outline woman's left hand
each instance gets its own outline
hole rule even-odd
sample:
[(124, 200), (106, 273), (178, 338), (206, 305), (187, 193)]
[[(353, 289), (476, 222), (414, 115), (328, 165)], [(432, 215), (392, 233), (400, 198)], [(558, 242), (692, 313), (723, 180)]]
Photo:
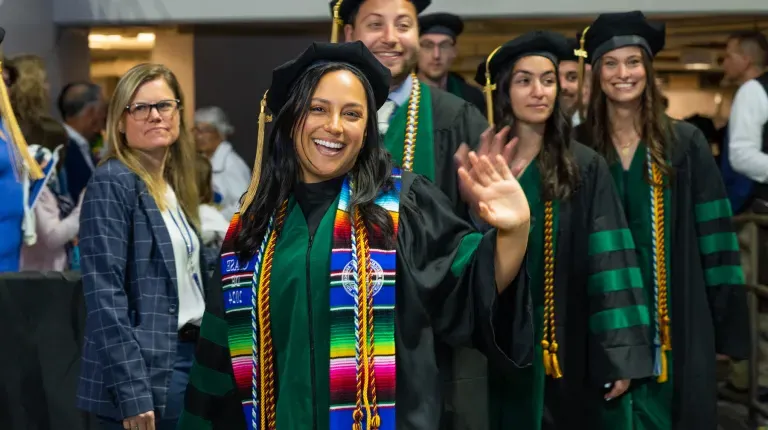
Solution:
[(484, 155), (479, 156), (474, 152), (470, 152), (468, 156), (470, 167), (469, 171), (465, 166), (460, 167), (458, 172), (462, 187), (469, 196), (477, 210), (478, 214), (485, 222), (502, 231), (514, 230), (524, 226), (528, 226), (530, 221), (530, 209), (525, 195), (513, 172), (509, 168), (503, 156), (498, 154), (492, 156)]

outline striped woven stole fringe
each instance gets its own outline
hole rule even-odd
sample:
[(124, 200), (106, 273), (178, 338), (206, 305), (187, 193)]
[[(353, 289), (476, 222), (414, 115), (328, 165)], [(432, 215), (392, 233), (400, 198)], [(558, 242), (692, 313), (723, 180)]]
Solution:
[(669, 192), (660, 169), (652, 160), (650, 148), (646, 151), (646, 160), (648, 176), (652, 183), (649, 187), (650, 191), (650, 199), (652, 238), (652, 246), (654, 305), (654, 374), (657, 378), (657, 382), (664, 383), (668, 380), (669, 367), (666, 353), (672, 349), (671, 338), (671, 320), (668, 310), (668, 243), (666, 231), (666, 209), (669, 205)]
[[(330, 429), (395, 430), (395, 308), (396, 238), (388, 249), (380, 232), (365, 229), (358, 211), (350, 216), (349, 207), (351, 189), (348, 177), (344, 182), (335, 216), (330, 273), (331, 346), (330, 367)], [(238, 397), (241, 401), (249, 430), (273, 430), (276, 426), (276, 397), (274, 355), (271, 343), (269, 300), (271, 260), (288, 204), (284, 202), (272, 217), (259, 250), (248, 262), (239, 262), (234, 251), (234, 241), (240, 231), (239, 214), (233, 217), (222, 248), (221, 265), (223, 298), (228, 329), (228, 340)], [(395, 186), (378, 197), (375, 203), (390, 213), (397, 233), (399, 216), (400, 170), (394, 168), (392, 176)], [(359, 284), (368, 285), (367, 290), (358, 288)]]
[[(350, 184), (345, 180), (335, 218), (331, 272), (330, 301), (331, 308), (330, 413), (330, 429), (390, 429), (395, 430), (395, 316), (396, 240), (392, 241), (393, 246), (386, 248), (380, 231), (368, 231), (368, 245), (361, 243), (360, 238), (365, 240), (359, 220), (349, 214)], [(392, 176), (395, 186), (389, 192), (381, 194), (376, 200), (376, 204), (388, 211), (394, 223), (396, 239), (399, 218), (400, 170), (394, 168)], [(361, 291), (357, 288), (360, 283), (360, 261), (368, 260), (368, 303), (363, 303)], [(360, 251), (368, 247), (367, 258), (360, 259)]]

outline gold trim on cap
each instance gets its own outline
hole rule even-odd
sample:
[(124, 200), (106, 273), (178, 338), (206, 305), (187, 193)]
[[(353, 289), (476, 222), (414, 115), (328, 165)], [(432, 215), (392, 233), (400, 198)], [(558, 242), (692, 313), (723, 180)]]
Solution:
[(581, 121), (584, 122), (586, 115), (585, 102), (583, 99), (583, 92), (585, 69), (585, 62), (588, 57), (588, 55), (585, 49), (585, 38), (587, 33), (590, 28), (588, 25), (583, 31), (579, 42), (580, 46), (579, 49), (574, 50), (574, 54), (578, 57), (578, 67), (577, 71), (578, 75), (577, 108)]
[(502, 46), (498, 46), (497, 48), (493, 50), (486, 60), (485, 69), (485, 85), (483, 91), (485, 94), (487, 114), (487, 118), (490, 125), (492, 128), (494, 126), (492, 93), (496, 89), (496, 85), (492, 83), (491, 75), (489, 65), (491, 60), (496, 53), (500, 50)]
[(265, 110), (268, 90), (264, 93), (260, 106), (260, 110), (258, 122), (257, 147), (251, 181), (247, 191), (241, 203), (239, 213), (243, 215), (254, 199), (257, 191), (260, 178), (263, 153), (265, 124), (272, 121), (272, 116), (267, 114)]
[(344, 0), (338, 0), (333, 7), (332, 29), (331, 38), (331, 43), (338, 43), (339, 34), (339, 30), (343, 27), (344, 23), (342, 19), (341, 19), (339, 15), (341, 6)]
[[(17, 119), (12, 108), (7, 88), (4, 79), (0, 79), (0, 114), (6, 122), (8, 132), (9, 146), (12, 164), (18, 180), (21, 180), (23, 174), (28, 175), (30, 179), (35, 180), (42, 179), (44, 176), (41, 168), (38, 163), (29, 151), (27, 143), (18, 123)], [(0, 60), (0, 75), (2, 72), (2, 63)]]

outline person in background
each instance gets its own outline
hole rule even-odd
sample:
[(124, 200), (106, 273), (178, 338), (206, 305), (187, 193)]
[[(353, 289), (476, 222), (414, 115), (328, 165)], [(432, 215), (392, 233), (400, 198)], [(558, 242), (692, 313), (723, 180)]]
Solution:
[(66, 144), (67, 137), (61, 124), (50, 115), (50, 88), (44, 63), (41, 57), (34, 55), (21, 55), (11, 58), (11, 64), (16, 70), (17, 78), (10, 88), (10, 99), (21, 129), (28, 143), (42, 146), (52, 151), (60, 145)]
[[(735, 33), (729, 40), (723, 65), (727, 78), (740, 85), (733, 100), (727, 130), (727, 143), (723, 145), (722, 165), (723, 175), (728, 181), (728, 191), (735, 211), (768, 214), (768, 71), (768, 39), (760, 32)], [(739, 235), (742, 252), (742, 263), (750, 279), (762, 284), (768, 283), (768, 227), (758, 226), (757, 249), (750, 249), (749, 229), (743, 228)], [(759, 398), (761, 402), (768, 402), (768, 308), (761, 303), (758, 318), (758, 372)], [(749, 380), (747, 360), (734, 364), (727, 386), (733, 390), (743, 392), (747, 389)], [(758, 252), (758, 267), (751, 267), (750, 252)]]
[[(604, 157), (608, 163), (636, 246), (646, 301), (651, 305), (649, 338), (653, 339), (654, 377), (634, 380), (628, 393), (631, 401), (616, 405), (631, 408), (633, 417), (632, 428), (639, 430), (665, 430), (712, 429), (717, 421), (716, 355), (745, 358), (748, 348), (748, 323), (743, 273), (739, 263), (737, 240), (733, 231), (731, 208), (706, 139), (700, 130), (686, 122), (673, 120), (666, 115), (652, 62), (665, 45), (665, 25), (648, 21), (641, 11), (600, 14), (586, 33), (585, 48), (592, 66), (592, 91), (587, 118), (576, 134), (579, 141), (589, 145)], [(624, 415), (625, 411), (618, 407), (615, 412)], [(607, 422), (616, 415), (607, 413)]]
[(198, 151), (209, 158), (213, 169), (213, 181), (214, 203), (219, 209), (222, 214), (228, 221), (239, 207), (241, 197), (246, 191), (251, 179), (251, 171), (245, 161), (240, 157), (227, 139), (234, 132), (234, 128), (230, 123), (223, 110), (218, 107), (206, 107), (198, 109), (195, 113), (193, 132)]
[[(35, 224), (37, 235), (37, 241), (32, 245), (26, 245), (22, 248), (20, 270), (25, 271), (55, 271), (76, 270), (79, 266), (79, 251), (76, 247), (79, 230), (79, 220), (82, 201), (84, 193), (79, 196), (76, 204), (72, 204), (70, 199), (59, 194), (59, 185), (55, 174), (45, 179), (46, 183), (42, 186), (33, 208), (35, 216)], [(45, 158), (52, 158), (52, 153), (45, 148), (40, 148), (38, 153)], [(33, 150), (38, 145), (33, 145), (29, 148)], [(42, 169), (46, 169), (46, 164), (41, 164)], [(53, 158), (48, 162), (56, 162)]]
[[(15, 69), (6, 65), (1, 51), (0, 54), (0, 67), (2, 71), (3, 79), (0, 83), (0, 203), (0, 248), (0, 272), (15, 272), (19, 270), (22, 243), (34, 243), (34, 225), (30, 220), (34, 218), (28, 213), (26, 201), (27, 191), (30, 181), (42, 179), (43, 173), (30, 151), (18, 124), (8, 93), (8, 87), (14, 83), (17, 73)], [(6, 31), (0, 27), (0, 44), (2, 44)]]
[[(338, 12), (338, 20), (334, 20), (334, 29), (341, 21), (346, 42), (361, 41), (390, 72), (392, 77), (388, 99), (377, 111), (378, 131), (396, 166), (424, 176), (435, 184), (452, 201), (454, 213), (465, 220), (472, 222), (473, 203), (461, 189), (456, 164), (465, 161), (467, 152), (480, 148), (484, 136), (489, 140), (494, 137), (483, 114), (470, 102), (421, 81), (416, 72), (419, 59), (419, 15), (431, 4), (431, 0), (331, 0), (329, 4), (332, 13)], [(460, 425), (483, 418), (478, 414), (485, 410), (486, 376), (485, 358), (477, 351), (463, 348), (456, 350), (437, 339), (437, 359), (442, 378), (443, 388), (442, 396), (445, 426)]]
[(456, 45), (458, 36), (463, 32), (464, 26), (462, 19), (458, 16), (446, 13), (437, 13), (419, 16), (420, 46), (417, 70), (419, 78), (428, 85), (439, 88), (474, 104), (482, 114), (486, 111), (484, 95), (480, 89), (469, 84), (459, 75), (450, 70), (458, 54)]
[(219, 251), (224, 238), (227, 232), (229, 222), (213, 204), (214, 200), (214, 196), (212, 184), (212, 168), (209, 158), (199, 152), (196, 161), (196, 171), (198, 188), (200, 195), (199, 215), (200, 219), (200, 234), (207, 264), (207, 269), (215, 268), (219, 258)]
[(195, 147), (182, 113), (184, 99), (176, 76), (163, 65), (140, 64), (126, 72), (119, 81), (109, 106), (106, 132), (108, 147), (105, 160), (96, 168), (87, 188), (82, 206), (80, 245), (83, 288), (87, 313), (77, 403), (78, 407), (99, 417), (104, 430), (175, 430), (181, 410), (205, 304), (200, 241), (197, 232), (199, 224), (199, 195), (194, 171)]
[(52, 172), (43, 179), (44, 183), (39, 185), (40, 189), (32, 209), (35, 215), (36, 240), (34, 244), (27, 244), (22, 248), (20, 270), (61, 271), (70, 269), (76, 254), (74, 248), (79, 226), (80, 204), (82, 193), (72, 199), (62, 180), (64, 176), (59, 174), (66, 159), (66, 146), (68, 138), (63, 126), (49, 115), (50, 105), (47, 79), (43, 61), (40, 57), (28, 55), (13, 58), (12, 63), (19, 75), (11, 88), (11, 100), (17, 115), (22, 132), (37, 156), (41, 156), (49, 162), (56, 162)]
[(66, 149), (68, 155), (65, 161), (65, 167), (67, 187), (72, 198), (77, 198), (81, 193), (90, 179), (96, 164), (92, 148), (101, 138), (101, 134), (105, 127), (107, 106), (102, 93), (102, 89), (96, 84), (88, 82), (75, 82), (67, 84), (61, 91), (57, 101), (57, 106), (62, 118), (68, 137)]
[(581, 90), (582, 96), (580, 101), (578, 96), (580, 87), (579, 78), (579, 51), (581, 50), (580, 41), (581, 33), (578, 33), (577, 38), (568, 38), (568, 51), (567, 56), (560, 61), (558, 68), (559, 78), (561, 89), (561, 101), (563, 109), (570, 117), (574, 127), (578, 126), (582, 121), (582, 117), (586, 111), (590, 93), (591, 69), (591, 65), (587, 62), (583, 63), (584, 73), (581, 85)]

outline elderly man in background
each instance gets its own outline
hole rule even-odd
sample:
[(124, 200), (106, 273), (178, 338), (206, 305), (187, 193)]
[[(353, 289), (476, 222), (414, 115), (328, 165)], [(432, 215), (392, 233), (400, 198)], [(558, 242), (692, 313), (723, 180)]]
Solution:
[(238, 209), (241, 196), (247, 190), (251, 176), (251, 170), (245, 162), (236, 152), (231, 143), (227, 140), (234, 130), (223, 110), (218, 107), (205, 107), (197, 110), (195, 114), (195, 125), (193, 131), (198, 151), (209, 158), (213, 169), (212, 177), (214, 197), (214, 203), (219, 209), (222, 215), (229, 220)]

